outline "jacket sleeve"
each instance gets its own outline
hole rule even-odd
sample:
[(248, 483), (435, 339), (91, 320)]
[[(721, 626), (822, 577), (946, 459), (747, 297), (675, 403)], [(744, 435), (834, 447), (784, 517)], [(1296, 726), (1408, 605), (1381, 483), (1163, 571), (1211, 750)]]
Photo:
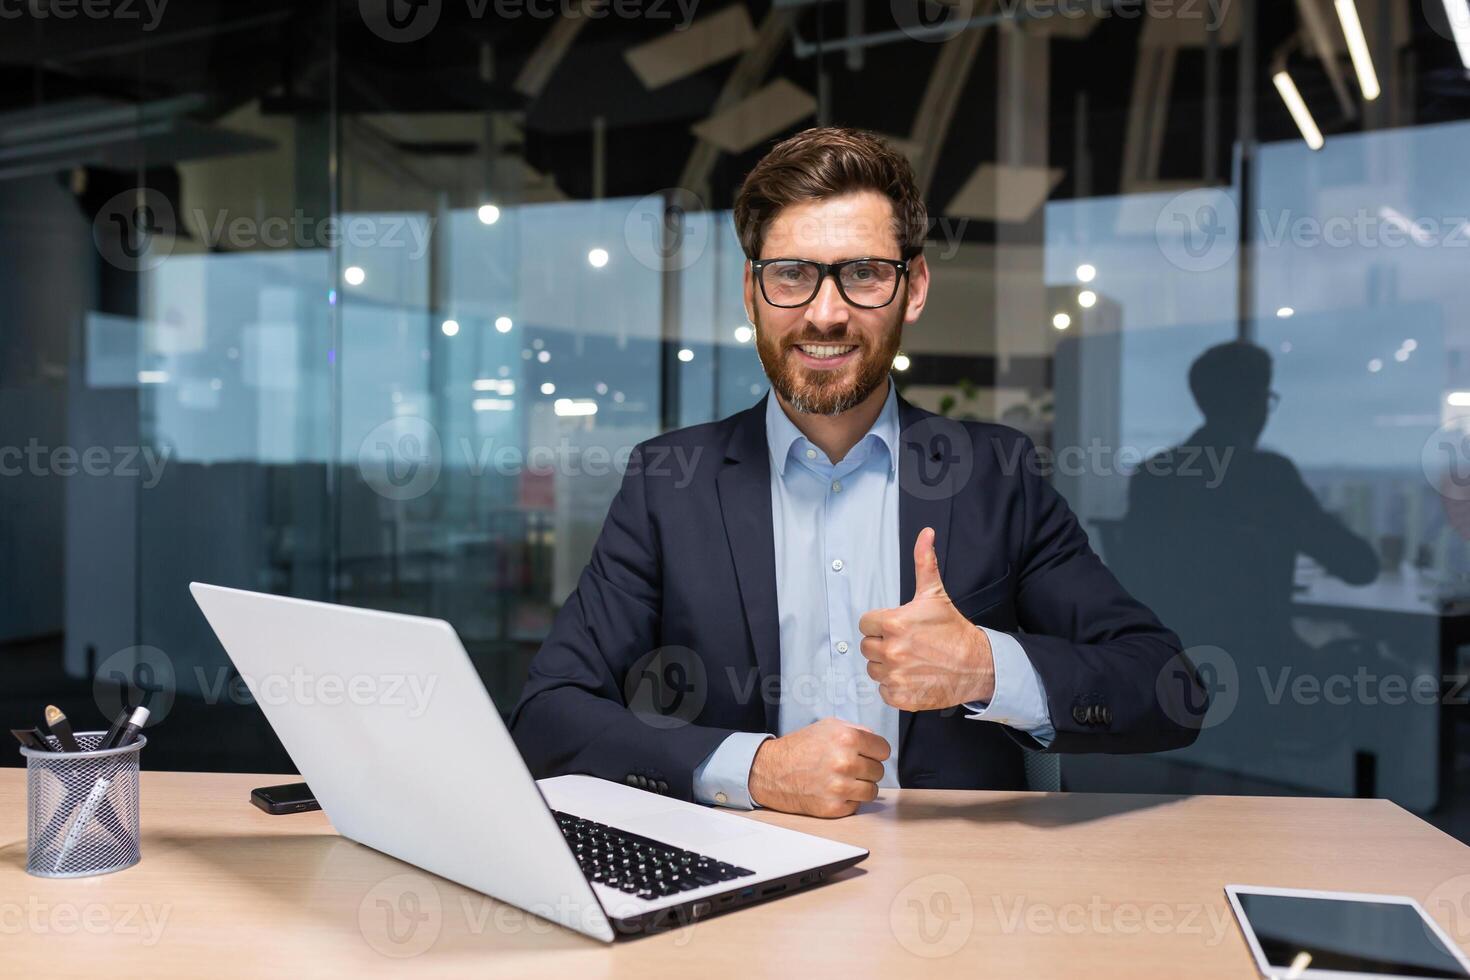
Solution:
[[(1015, 635), (1041, 679), (1056, 736), (1046, 749), (1066, 753), (1103, 752), (1122, 753), (1162, 751), (1187, 746), (1195, 740), (1208, 705), (1205, 691), (1177, 636), (1125, 590), (1092, 549), (1084, 531), (1060, 494), (1042, 476), (1034, 444), (1022, 435), (1025, 465), (1019, 467), (1025, 514), (1021, 561), (1016, 589), (1017, 618), (1023, 632)], [(1019, 735), (1033, 749), (1040, 745)]]
[(690, 673), (672, 669), (669, 660), (691, 652), (660, 652), (661, 569), (656, 531), (648, 512), (641, 446), (630, 457), (627, 472), (577, 586), (555, 618), (552, 629), (530, 665), (528, 679), (510, 721), (512, 736), (536, 778), (580, 772), (692, 800), (693, 771), (732, 731), (697, 725), (680, 707), (703, 701), (660, 686)]

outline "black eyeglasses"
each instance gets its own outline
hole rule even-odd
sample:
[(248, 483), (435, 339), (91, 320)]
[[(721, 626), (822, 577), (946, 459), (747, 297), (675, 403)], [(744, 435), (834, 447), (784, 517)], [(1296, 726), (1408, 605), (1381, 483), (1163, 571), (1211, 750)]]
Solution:
[(909, 262), (879, 258), (858, 258), (835, 263), (822, 263), (804, 259), (777, 258), (751, 261), (751, 267), (768, 304), (782, 308), (794, 308), (804, 306), (816, 297), (824, 278), (832, 276), (843, 300), (856, 307), (875, 309), (889, 305), (896, 296), (900, 282), (909, 270)]

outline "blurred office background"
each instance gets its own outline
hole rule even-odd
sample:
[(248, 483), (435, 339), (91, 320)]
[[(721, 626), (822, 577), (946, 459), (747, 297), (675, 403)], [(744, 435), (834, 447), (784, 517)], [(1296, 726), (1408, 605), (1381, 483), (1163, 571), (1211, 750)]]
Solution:
[[(741, 257), (728, 214), (737, 183), (774, 140), (815, 123), (863, 126), (887, 135), (913, 160), (931, 211), (932, 300), (896, 367), (904, 396), (937, 412), (1016, 425), (1055, 455), (1053, 478), (1123, 581), (1156, 606), (1204, 664), (1216, 701), (1197, 746), (1165, 757), (1069, 757), (1063, 779), (1072, 790), (1383, 795), (1470, 839), (1470, 752), (1461, 752), (1470, 620), (1470, 322), (1470, 12), (1464, 0), (967, 0), (961, 2), (578, 0), (194, 0), (169, 4), (21, 5), (6, 9), (0, 58), (0, 705), (7, 727), (34, 724), (47, 701), (93, 725), (124, 697), (148, 697), (160, 718), (150, 766), (282, 772), (291, 766), (186, 593), (191, 579), (445, 618), (455, 625), (502, 710), (514, 704), (526, 667), (587, 557), (631, 446), (657, 432), (737, 412), (766, 391), (740, 300)], [(1229, 340), (1254, 344), (1198, 369), (1216, 418), (1206, 427), (1188, 378), (1201, 353)]]

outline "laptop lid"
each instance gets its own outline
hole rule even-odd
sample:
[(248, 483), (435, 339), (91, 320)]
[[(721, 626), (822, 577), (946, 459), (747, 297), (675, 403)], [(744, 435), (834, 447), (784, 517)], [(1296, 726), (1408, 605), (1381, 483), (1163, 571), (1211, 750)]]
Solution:
[(253, 696), (338, 832), (350, 839), (595, 938), (612, 942), (614, 931), (452, 627), (443, 621), (190, 583), (190, 591)]

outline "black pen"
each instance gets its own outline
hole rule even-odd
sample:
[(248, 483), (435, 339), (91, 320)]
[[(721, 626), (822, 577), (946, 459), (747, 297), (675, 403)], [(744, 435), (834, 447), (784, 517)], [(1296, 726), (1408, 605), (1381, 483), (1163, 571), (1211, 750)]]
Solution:
[(135, 740), (136, 736), (146, 723), (150, 713), (146, 707), (141, 706), (133, 710), (131, 717), (121, 730), (117, 739), (112, 748), (120, 748), (128, 745)]
[(77, 752), (81, 751), (80, 747), (74, 736), (71, 726), (66, 716), (60, 709), (53, 705), (47, 705), (44, 713), (47, 726), (52, 734), (57, 737), (62, 749), (69, 752)]
[(125, 706), (119, 713), (99, 744), (98, 748), (103, 750), (112, 748), (116, 746), (118, 738), (131, 717), (131, 709)]

